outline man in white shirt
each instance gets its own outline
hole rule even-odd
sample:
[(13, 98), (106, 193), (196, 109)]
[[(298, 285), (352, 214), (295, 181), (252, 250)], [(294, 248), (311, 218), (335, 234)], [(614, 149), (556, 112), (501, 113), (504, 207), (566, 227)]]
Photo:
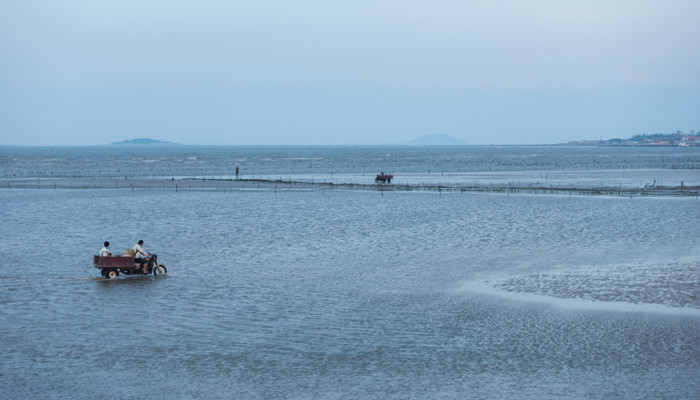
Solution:
[(137, 244), (133, 246), (135, 260), (133, 262), (141, 264), (141, 268), (145, 273), (145, 266), (148, 261), (146, 258), (142, 258), (141, 255), (147, 257), (151, 255), (149, 254), (142, 249), (141, 245), (143, 245), (143, 240), (139, 240)]
[(104, 246), (100, 251), (99, 255), (102, 257), (111, 256), (111, 253), (109, 249), (109, 245), (110, 245), (108, 241), (104, 241)]

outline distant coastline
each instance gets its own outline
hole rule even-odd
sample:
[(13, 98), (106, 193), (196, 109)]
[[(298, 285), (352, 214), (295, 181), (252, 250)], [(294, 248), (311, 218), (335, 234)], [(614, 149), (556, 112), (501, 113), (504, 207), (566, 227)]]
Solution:
[(658, 134), (650, 134), (636, 135), (628, 139), (623, 139), (617, 138), (605, 140), (584, 140), (570, 141), (565, 145), (584, 146), (659, 146), (682, 147), (691, 147), (700, 146), (700, 132), (691, 131), (690, 133), (684, 133), (677, 131), (676, 133), (668, 134), (656, 133)]
[(201, 145), (197, 144), (185, 144), (148, 138), (138, 138), (119, 141), (106, 144), (94, 145), (14, 145), (0, 144), (0, 148), (45, 147), (88, 147), (95, 146), (124, 147), (146, 146), (148, 147), (169, 146), (187, 147), (191, 146), (198, 147), (215, 147), (219, 146), (252, 147), (278, 146), (283, 147), (317, 147), (358, 146), (362, 147), (401, 146), (417, 147), (426, 146), (460, 146), (493, 147), (504, 146), (508, 147), (549, 146), (611, 146), (634, 147), (700, 147), (700, 131), (691, 131), (687, 133), (678, 132), (669, 134), (646, 134), (636, 135), (626, 139), (619, 138), (594, 140), (584, 139), (560, 143), (520, 144), (473, 144), (448, 135), (436, 134), (425, 135), (408, 141), (400, 142), (370, 143), (359, 143), (339, 145), (249, 145), (214, 144)]
[[(636, 135), (627, 139), (617, 138), (602, 140), (574, 140), (566, 143), (552, 144), (555, 145), (588, 146), (656, 146), (679, 147), (693, 147), (700, 146), (700, 132), (690, 131), (690, 133), (685, 133), (678, 131), (675, 133), (665, 134), (661, 133)], [(442, 134), (429, 134), (409, 141), (380, 144), (365, 144), (369, 146), (395, 145), (400, 146), (458, 146), (469, 145), (469, 143), (451, 136)], [(109, 146), (136, 146), (170, 145), (183, 146), (178, 143), (147, 138), (137, 138), (110, 143)], [(541, 145), (548, 146), (547, 144), (539, 144)]]

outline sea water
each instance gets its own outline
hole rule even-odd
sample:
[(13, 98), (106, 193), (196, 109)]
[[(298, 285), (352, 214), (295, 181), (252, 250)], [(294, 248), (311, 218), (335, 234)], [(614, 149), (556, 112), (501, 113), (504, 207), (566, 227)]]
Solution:
[[(696, 197), (639, 197), (356, 190), (230, 190), (22, 189), (0, 188), (0, 384), (3, 398), (138, 399), (236, 398), (289, 399), (631, 398), (699, 398), (700, 392), (700, 204)], [(604, 172), (617, 179), (619, 171), (649, 175), (678, 172), (691, 181), (700, 163), (699, 153), (682, 149), (468, 148), (472, 159), (451, 148), (382, 148), (364, 152), (354, 148), (280, 148), (194, 149), (150, 151), (106, 149), (103, 164), (92, 148), (1, 148), (2, 175), (50, 179), (51, 175), (136, 176), (224, 176), (238, 164), (246, 174), (254, 167), (243, 160), (263, 160), (260, 175), (314, 175), (312, 179), (336, 179), (336, 173), (360, 176), (384, 171), (401, 174), (504, 173), (523, 174)], [(115, 254), (139, 241), (169, 269), (166, 277), (121, 277), (106, 281), (92, 265), (92, 257), (108, 239)], [(286, 168), (297, 163), (313, 172)], [(188, 156), (198, 167), (185, 167)]]

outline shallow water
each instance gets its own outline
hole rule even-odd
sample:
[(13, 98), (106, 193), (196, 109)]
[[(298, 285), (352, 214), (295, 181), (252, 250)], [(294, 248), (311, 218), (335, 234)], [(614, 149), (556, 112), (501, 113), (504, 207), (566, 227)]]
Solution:
[[(524, 177), (530, 174), (547, 178), (547, 171), (557, 175), (568, 170), (577, 179), (586, 178), (579, 173), (584, 170), (598, 175), (603, 171), (614, 171), (615, 177), (626, 178), (625, 174), (640, 170), (664, 170), (678, 172), (700, 169), (700, 147), (677, 148), (671, 147), (471, 146), (339, 146), (280, 147), (268, 146), (154, 146), (40, 147), (16, 147), (0, 146), (0, 178), (56, 178), (63, 177), (146, 178), (227, 177), (235, 176), (235, 168), (239, 165), (241, 178), (311, 177), (318, 179), (334, 180), (346, 174), (354, 179), (364, 176), (373, 177), (380, 171), (392, 172), (397, 178), (415, 176), (427, 179), (443, 180), (469, 173), (483, 173), (516, 172), (516, 177)], [(648, 172), (641, 178), (651, 178)]]
[[(641, 283), (630, 263), (642, 271), (692, 264), (690, 273), (697, 277), (699, 203), (693, 199), (635, 199), (407, 193), (330, 192), (140, 193), (109, 191), (20, 191), (0, 191), (4, 206), (1, 251), (5, 256), (1, 281), (3, 369), (0, 378), (10, 397), (135, 398), (243, 397), (248, 398), (330, 398), (599, 397), (657, 397), (694, 398), (700, 391), (700, 317), (653, 311), (625, 311), (626, 296), (604, 298), (607, 303), (621, 303), (604, 310), (559, 308), (557, 294), (548, 292), (550, 302), (528, 302), (464, 289), (465, 282), (501, 280), (534, 274), (581, 273), (616, 283), (635, 282), (639, 292), (649, 291), (649, 302), (672, 309), (683, 306), (697, 309), (697, 302), (653, 297), (654, 288)], [(119, 250), (141, 237), (169, 268), (169, 276), (102, 280), (89, 261), (105, 237)], [(700, 295), (696, 280), (687, 297)]]
[[(700, 203), (696, 198), (637, 198), (413, 192), (333, 191), (160, 191), (0, 189), (0, 254), (0, 383), (4, 398), (138, 399), (235, 398), (333, 399), (350, 398), (402, 399), (407, 398), (698, 398), (700, 394), (700, 241), (699, 237)], [(90, 261), (106, 239), (114, 252), (121, 252), (139, 239), (169, 268), (166, 277), (123, 277), (104, 281)]]

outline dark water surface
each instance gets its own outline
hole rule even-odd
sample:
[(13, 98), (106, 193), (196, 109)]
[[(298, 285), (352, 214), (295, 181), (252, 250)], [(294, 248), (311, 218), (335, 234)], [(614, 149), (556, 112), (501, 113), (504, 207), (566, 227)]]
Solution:
[[(356, 398), (399, 399), (528, 398), (698, 398), (700, 394), (700, 204), (696, 198), (638, 198), (410, 192), (334, 191), (161, 191), (0, 189), (0, 386), (3, 398), (129, 399), (246, 398), (259, 399)], [(168, 276), (102, 279), (91, 263), (103, 240), (111, 241), (113, 252), (121, 252), (141, 238), (169, 269)]]

